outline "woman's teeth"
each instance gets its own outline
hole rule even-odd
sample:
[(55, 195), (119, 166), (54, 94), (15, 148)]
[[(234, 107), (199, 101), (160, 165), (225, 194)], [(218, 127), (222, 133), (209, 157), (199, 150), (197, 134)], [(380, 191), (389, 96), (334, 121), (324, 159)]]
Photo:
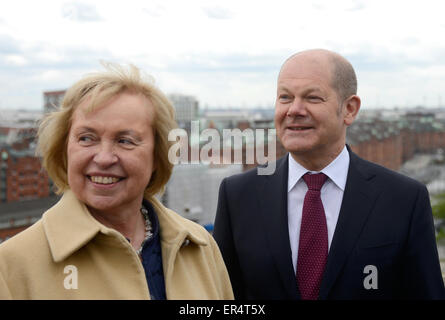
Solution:
[(100, 184), (110, 184), (118, 182), (119, 180), (118, 178), (112, 177), (95, 176), (91, 176), (91, 178), (90, 178), (92, 182)]

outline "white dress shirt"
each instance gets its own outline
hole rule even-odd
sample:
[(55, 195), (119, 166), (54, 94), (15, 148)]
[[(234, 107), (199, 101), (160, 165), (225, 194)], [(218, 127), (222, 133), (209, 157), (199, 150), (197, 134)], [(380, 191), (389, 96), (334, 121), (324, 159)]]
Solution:
[[(325, 212), (328, 232), (328, 248), (330, 249), (331, 244), (338, 218), (345, 188), (350, 159), (346, 146), (345, 146), (340, 154), (330, 164), (320, 171), (328, 177), (321, 190), (321, 198)], [(296, 272), (300, 232), (304, 199), (308, 188), (302, 177), (306, 172), (317, 173), (306, 169), (293, 159), (289, 153), (288, 188), (288, 225), (291, 251), (294, 270)]]

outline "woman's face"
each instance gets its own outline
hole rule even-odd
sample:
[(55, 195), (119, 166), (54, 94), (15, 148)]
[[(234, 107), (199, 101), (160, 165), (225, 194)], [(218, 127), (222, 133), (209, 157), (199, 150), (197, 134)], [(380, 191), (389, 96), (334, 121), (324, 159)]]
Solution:
[(98, 107), (92, 111), (86, 112), (88, 100), (79, 105), (73, 114), (71, 128), (69, 132), (67, 149), (68, 169), (68, 184), (79, 200), (85, 203), (93, 213), (121, 210), (135, 209), (140, 207), (145, 189), (149, 183), (154, 167), (154, 149), (155, 145), (154, 132), (152, 125), (154, 117), (154, 108), (150, 101), (142, 95), (124, 92), (116, 96), (104, 105)]

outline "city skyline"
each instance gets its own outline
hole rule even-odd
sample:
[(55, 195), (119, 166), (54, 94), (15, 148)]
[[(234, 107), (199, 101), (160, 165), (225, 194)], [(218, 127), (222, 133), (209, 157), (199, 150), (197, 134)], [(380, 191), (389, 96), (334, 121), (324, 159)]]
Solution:
[(439, 1), (427, 0), (422, 2), (404, 1), (376, 1), (346, 0), (331, 2), (317, 0), (304, 3), (281, 0), (273, 2), (235, 1), (133, 1), (129, 3), (102, 1), (71, 1), (47, 0), (36, 2), (20, 0), (0, 5), (0, 109), (43, 109), (43, 91), (65, 90), (86, 73), (103, 70), (99, 61), (110, 61), (124, 64), (133, 63), (155, 79), (156, 84), (167, 94), (178, 93), (195, 96), (202, 108), (235, 108), (274, 107), (276, 79), (282, 62), (293, 53), (310, 48), (325, 48), (339, 52), (352, 62), (358, 77), (358, 92), (364, 108), (387, 107), (436, 107), (445, 105), (445, 46), (441, 40), (445, 25), (441, 16), (445, 5)]

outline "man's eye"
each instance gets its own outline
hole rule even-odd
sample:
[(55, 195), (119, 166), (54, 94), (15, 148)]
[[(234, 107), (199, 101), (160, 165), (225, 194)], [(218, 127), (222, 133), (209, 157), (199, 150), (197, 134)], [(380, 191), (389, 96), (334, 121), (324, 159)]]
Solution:
[(283, 95), (279, 95), (279, 99), (282, 100), (290, 100), (291, 98), (290, 96), (286, 94), (281, 94)]
[(314, 103), (319, 103), (324, 102), (324, 99), (318, 96), (308, 96), (307, 99), (309, 102)]

